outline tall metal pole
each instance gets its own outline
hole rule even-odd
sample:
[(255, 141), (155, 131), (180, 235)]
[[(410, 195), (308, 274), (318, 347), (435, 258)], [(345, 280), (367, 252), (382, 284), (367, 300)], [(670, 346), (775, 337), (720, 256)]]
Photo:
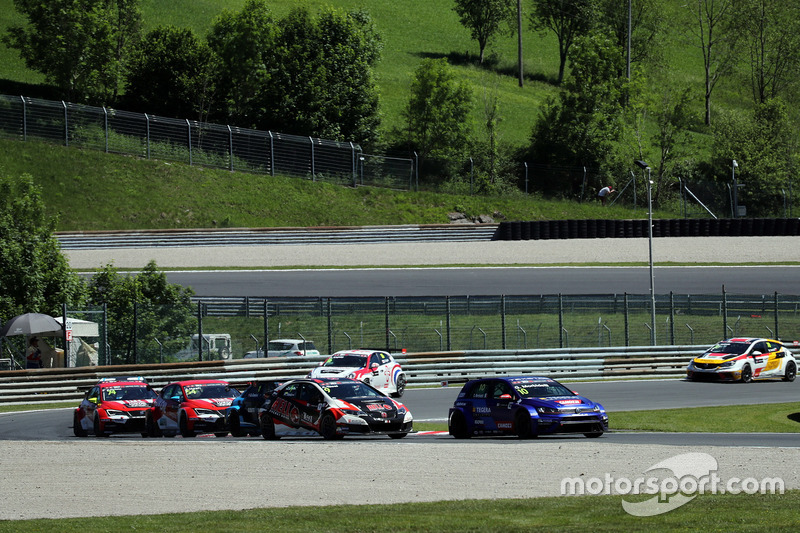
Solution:
[(732, 160), (732, 171), (733, 193), (733, 218), (737, 218), (739, 210), (738, 209), (738, 188), (735, 171), (738, 166), (737, 160)]
[(652, 195), (651, 191), (653, 182), (650, 178), (651, 170), (649, 166), (646, 169), (648, 173), (647, 193), (648, 197), (648, 230), (649, 252), (650, 295), (651, 299), (651, 345), (655, 346), (656, 340), (656, 310), (655, 305), (654, 282), (653, 253), (653, 248), (652, 244), (653, 236), (652, 207)]
[(627, 73), (627, 79), (630, 80), (631, 76), (631, 49), (632, 17), (632, 0), (628, 0), (627, 37), (626, 63)]
[(517, 0), (518, 18), (518, 55), (519, 77), (518, 84), (519, 82), (519, 87), (523, 87), (523, 68), (522, 25), (522, 17), (521, 0)]

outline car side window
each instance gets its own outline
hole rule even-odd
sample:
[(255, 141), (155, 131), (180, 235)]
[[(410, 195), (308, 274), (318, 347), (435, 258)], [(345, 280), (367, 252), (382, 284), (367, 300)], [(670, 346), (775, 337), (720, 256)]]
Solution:
[(286, 398), (295, 398), (298, 394), (299, 384), (291, 384), (283, 389), (282, 396)]
[(468, 398), (479, 399), (485, 399), (487, 396), (488, 388), (489, 384), (486, 382), (482, 382), (472, 387), (472, 388), (467, 395)]
[(378, 365), (382, 365), (380, 358), (378, 354), (371, 354), (369, 362), (369, 366), (371, 367), (373, 363), (377, 363)]
[(100, 400), (99, 396), (100, 392), (100, 391), (98, 387), (93, 387), (89, 392), (87, 396), (87, 398), (96, 398), (98, 403)]
[(492, 399), (501, 399), (502, 396), (507, 395), (511, 396), (513, 398), (514, 395), (511, 386), (507, 383), (503, 381), (497, 381), (493, 388)]
[(173, 396), (174, 394), (175, 386), (173, 385), (174, 386), (169, 386), (165, 388), (162, 392), (162, 397), (165, 398), (169, 398)]
[(379, 354), (381, 364), (386, 364), (390, 363), (390, 359), (386, 354), (380, 353), (382, 354)]
[(758, 342), (754, 345), (753, 352), (758, 351), (763, 353), (767, 353), (768, 349), (765, 342), (761, 341), (759, 342)]

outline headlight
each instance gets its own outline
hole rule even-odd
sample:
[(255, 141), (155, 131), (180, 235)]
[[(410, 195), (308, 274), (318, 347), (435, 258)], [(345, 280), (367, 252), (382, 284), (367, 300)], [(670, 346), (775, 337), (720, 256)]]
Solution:
[(126, 413), (122, 411), (117, 410), (113, 410), (107, 409), (105, 414), (109, 417), (125, 417)]
[(536, 407), (537, 412), (541, 414), (558, 414), (561, 412), (560, 409), (556, 408), (544, 407)]
[(688, 365), (688, 369), (693, 370), (695, 368), (694, 365), (694, 361), (690, 361), (690, 363)]
[(403, 421), (403, 423), (409, 423), (413, 421), (413, 418), (410, 412), (406, 411)]
[(367, 425), (367, 422), (361, 418), (357, 416), (349, 414), (345, 414), (341, 419), (344, 423), (348, 424), (361, 425)]
[(195, 412), (197, 416), (208, 416), (219, 417), (221, 416), (220, 412), (214, 410), (199, 408), (195, 408)]
[(594, 408), (593, 406), (592, 411), (596, 412), (600, 412), (600, 407), (598, 405), (594, 405)]
[(719, 368), (728, 368), (735, 365), (735, 361), (728, 361), (719, 365)]
[(350, 373), (348, 376), (349, 379), (355, 379), (355, 375), (354, 373)]

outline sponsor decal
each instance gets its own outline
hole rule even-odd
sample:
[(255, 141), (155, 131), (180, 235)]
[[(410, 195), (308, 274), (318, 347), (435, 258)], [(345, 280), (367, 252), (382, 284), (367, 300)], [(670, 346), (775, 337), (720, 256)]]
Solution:
[(498, 429), (512, 429), (512, 423), (510, 422), (498, 422), (496, 425)]
[(148, 407), (151, 402), (150, 402), (143, 400), (127, 400), (123, 402), (127, 407), (135, 408), (138, 407)]
[(477, 413), (486, 414), (490, 414), (492, 410), (488, 407), (482, 406), (474, 406), (473, 408), (473, 412)]
[(392, 410), (392, 406), (391, 405), (383, 404), (369, 404), (366, 406), (369, 411), (384, 410)]
[(562, 400), (556, 400), (556, 404), (557, 403), (564, 405), (568, 405), (581, 404), (581, 400), (575, 399), (564, 399)]

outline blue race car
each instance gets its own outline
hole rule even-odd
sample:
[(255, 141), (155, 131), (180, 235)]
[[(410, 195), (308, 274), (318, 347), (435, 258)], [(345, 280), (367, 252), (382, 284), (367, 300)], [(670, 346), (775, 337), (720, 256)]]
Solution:
[(258, 418), (258, 411), (264, 402), (282, 382), (270, 380), (251, 382), (246, 390), (241, 395), (234, 399), (230, 406), (226, 411), (226, 418), (232, 437), (257, 436), (261, 434)]
[(465, 384), (453, 406), (449, 411), (448, 424), (450, 436), (461, 439), (484, 435), (516, 435), (521, 438), (536, 437), (540, 435), (581, 433), (588, 437), (600, 437), (608, 428), (608, 417), (603, 406), (578, 395), (560, 383), (550, 378), (534, 376), (498, 377), (473, 380)]

